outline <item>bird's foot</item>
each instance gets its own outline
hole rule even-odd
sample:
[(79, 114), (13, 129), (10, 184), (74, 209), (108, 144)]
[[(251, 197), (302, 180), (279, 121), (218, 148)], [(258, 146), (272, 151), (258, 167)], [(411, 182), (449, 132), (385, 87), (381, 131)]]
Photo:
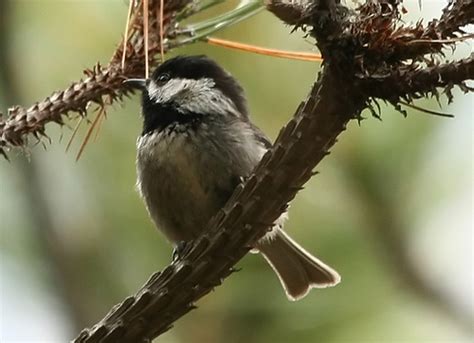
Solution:
[(240, 184), (244, 184), (249, 178), (249, 176), (239, 176), (239, 182)]
[(192, 241), (179, 241), (175, 246), (173, 250), (172, 257), (172, 261), (175, 262), (183, 258), (184, 254), (185, 255), (192, 245)]

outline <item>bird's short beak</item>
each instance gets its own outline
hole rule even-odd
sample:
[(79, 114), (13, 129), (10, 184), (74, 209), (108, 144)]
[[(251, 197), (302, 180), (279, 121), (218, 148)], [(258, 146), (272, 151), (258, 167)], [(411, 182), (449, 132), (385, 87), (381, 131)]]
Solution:
[(145, 89), (147, 84), (147, 79), (129, 78), (131, 79), (126, 79), (123, 83), (128, 86), (133, 87), (131, 88)]

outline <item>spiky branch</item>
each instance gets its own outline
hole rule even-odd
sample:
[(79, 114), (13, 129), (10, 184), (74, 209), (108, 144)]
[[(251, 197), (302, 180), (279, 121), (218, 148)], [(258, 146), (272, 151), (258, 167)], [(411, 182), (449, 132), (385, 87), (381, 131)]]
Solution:
[[(135, 1), (131, 25), (125, 45), (125, 63), (123, 69), (121, 64), (124, 42), (120, 43), (107, 66), (102, 67), (99, 63), (91, 68), (84, 71), (85, 78), (75, 82), (65, 89), (53, 93), (49, 96), (27, 108), (15, 106), (8, 110), (8, 115), (3, 117), (0, 112), (0, 154), (6, 155), (7, 151), (13, 147), (26, 147), (29, 135), (39, 139), (46, 136), (45, 126), (52, 121), (63, 126), (65, 117), (70, 117), (75, 114), (85, 116), (90, 105), (95, 104), (101, 108), (114, 102), (122, 100), (132, 90), (123, 86), (123, 81), (128, 78), (135, 77), (143, 77), (145, 70), (145, 47), (143, 31), (143, 11), (139, 11), (141, 7), (140, 1)], [(160, 26), (158, 18), (160, 0), (149, 0), (148, 20), (149, 28), (149, 46), (150, 66), (156, 66), (158, 62), (158, 55), (160, 51)], [(164, 37), (169, 38), (172, 33), (176, 22), (175, 18), (177, 14), (187, 9), (188, 14), (192, 13), (193, 0), (166, 0), (165, 4), (163, 21)]]

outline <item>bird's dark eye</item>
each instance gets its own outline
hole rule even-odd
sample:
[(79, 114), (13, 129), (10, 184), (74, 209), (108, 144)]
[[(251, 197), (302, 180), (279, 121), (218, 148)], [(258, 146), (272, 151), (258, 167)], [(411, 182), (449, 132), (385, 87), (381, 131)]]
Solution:
[(166, 73), (162, 73), (164, 74), (159, 75), (157, 79), (157, 81), (161, 83), (166, 82), (170, 79), (170, 74)]

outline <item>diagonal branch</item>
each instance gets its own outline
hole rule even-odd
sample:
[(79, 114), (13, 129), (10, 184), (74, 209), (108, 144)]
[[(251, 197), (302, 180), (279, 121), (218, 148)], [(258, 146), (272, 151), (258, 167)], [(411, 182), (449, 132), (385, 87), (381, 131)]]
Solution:
[(326, 155), (340, 133), (345, 130), (346, 123), (363, 108), (360, 99), (348, 97), (342, 101), (334, 102), (340, 91), (346, 89), (346, 85), (339, 83), (339, 79), (331, 77), (332, 72), (328, 69), (314, 86), (308, 99), (302, 103), (294, 117), (281, 132), (272, 149), (266, 154), (253, 174), (245, 185), (240, 185), (226, 206), (214, 217), (204, 235), (200, 237), (184, 255), (182, 259), (169, 265), (161, 273), (157, 273), (135, 294), (113, 308), (105, 318), (91, 329), (82, 332), (75, 342), (139, 342), (151, 339), (168, 330), (174, 321), (194, 308), (194, 302), (208, 293), (233, 271), (232, 267), (247, 253), (252, 243), (265, 234), (267, 229), (284, 211), (287, 203), (293, 199), (296, 194), (313, 174), (312, 170)]
[[(375, 64), (367, 69), (365, 58), (370, 60), (374, 57), (369, 49), (364, 49), (364, 43), (350, 38), (349, 15), (352, 24), (363, 21), (370, 15), (368, 8), (362, 8), (357, 16), (342, 7), (337, 0), (313, 1), (310, 14), (304, 12), (305, 20), (312, 20), (311, 34), (317, 39), (317, 44), (325, 57), (325, 66), (307, 99), (299, 107), (294, 117), (282, 130), (272, 149), (268, 151), (246, 183), (239, 186), (225, 207), (212, 219), (203, 235), (192, 244), (179, 260), (172, 263), (161, 272), (152, 275), (149, 281), (136, 293), (117, 305), (93, 328), (83, 330), (74, 342), (138, 342), (147, 341), (168, 330), (176, 320), (194, 308), (194, 303), (209, 292), (233, 272), (233, 267), (248, 251), (253, 242), (262, 236), (312, 175), (314, 167), (327, 155), (339, 134), (343, 132), (349, 120), (359, 118), (361, 110), (368, 105), (371, 94), (368, 86), (381, 70), (397, 70), (405, 65), (398, 59), (391, 64), (375, 59)], [(380, 10), (388, 16), (374, 22), (381, 30), (374, 30), (381, 39), (390, 37), (385, 29), (392, 27), (398, 19), (398, 0), (368, 1), (372, 9)], [(470, 78), (468, 69), (459, 70), (459, 82)], [(420, 85), (415, 89), (401, 89), (407, 92), (420, 92)], [(379, 94), (390, 101), (391, 94)], [(272, 11), (271, 1), (267, 1), (267, 7)], [(284, 18), (280, 6), (278, 16)], [(347, 42), (355, 42), (355, 46), (348, 46)], [(290, 23), (299, 22), (292, 17)], [(434, 83), (434, 88), (441, 85)], [(382, 43), (378, 48), (383, 49)]]

